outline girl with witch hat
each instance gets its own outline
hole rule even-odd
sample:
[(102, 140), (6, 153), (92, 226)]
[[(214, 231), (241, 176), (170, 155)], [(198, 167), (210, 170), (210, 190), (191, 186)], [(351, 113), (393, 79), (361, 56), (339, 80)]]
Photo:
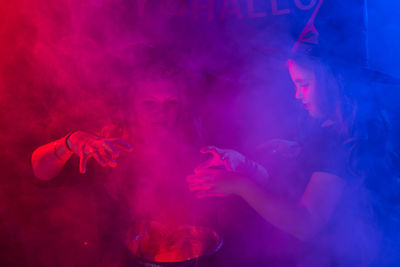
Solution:
[[(268, 237), (275, 247), (280, 246), (278, 236), (290, 235), (293, 239), (283, 245), (285, 252), (265, 251), (273, 259), (268, 262), (272, 266), (285, 266), (289, 263), (307, 266), (366, 266), (376, 261), (382, 238), (382, 230), (375, 203), (381, 203), (383, 192), (375, 190), (377, 184), (381, 185), (381, 190), (387, 190), (394, 182), (396, 158), (389, 136), (390, 125), (382, 112), (365, 93), (366, 88), (354, 75), (360, 71), (334, 61), (318, 43), (318, 33), (312, 16), (294, 46), (287, 61), (288, 69), (296, 90), (296, 98), (301, 101), (313, 121), (312, 125), (302, 130), (298, 142), (282, 140), (273, 140), (261, 146), (261, 150), (284, 160), (296, 162), (297, 168), (292, 172), (286, 171), (284, 165), (271, 166), (272, 160), (267, 161), (262, 165), (251, 160), (237, 151), (210, 146), (203, 149), (202, 153), (211, 154), (211, 158), (194, 169), (194, 174), (187, 177), (190, 189), (199, 197), (222, 196), (237, 195), (246, 202), (279, 233)], [(267, 170), (272, 167), (286, 173), (286, 177), (269, 175)]]

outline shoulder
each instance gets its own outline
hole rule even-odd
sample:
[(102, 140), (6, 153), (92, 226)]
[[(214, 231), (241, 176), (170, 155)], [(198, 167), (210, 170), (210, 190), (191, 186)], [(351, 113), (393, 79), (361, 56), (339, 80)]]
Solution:
[(346, 170), (347, 168), (347, 159), (348, 151), (343, 139), (337, 131), (331, 127), (320, 129), (311, 132), (309, 136), (301, 142), (302, 150), (300, 157), (302, 168), (308, 168), (311, 173), (317, 172), (330, 173), (346, 179), (348, 175)]
[(397, 153), (395, 151), (391, 134), (391, 123), (384, 111), (379, 111), (371, 112), (365, 111), (358, 115), (354, 123), (353, 129), (351, 133), (351, 138), (345, 141), (346, 146), (349, 151), (349, 160), (350, 166), (353, 172), (359, 175), (366, 175), (376, 171), (379, 169), (391, 168), (397, 157)]

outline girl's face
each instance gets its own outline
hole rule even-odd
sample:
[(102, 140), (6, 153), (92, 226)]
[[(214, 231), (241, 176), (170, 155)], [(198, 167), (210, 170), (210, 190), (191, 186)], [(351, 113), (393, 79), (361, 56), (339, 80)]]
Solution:
[(146, 81), (139, 84), (139, 88), (135, 98), (134, 104), (135, 113), (138, 125), (143, 134), (154, 136), (169, 134), (175, 127), (178, 119), (181, 101), (179, 90), (174, 84), (175, 83), (165, 80), (155, 80), (153, 81)]
[(316, 77), (315, 71), (311, 69), (305, 67), (299, 64), (293, 60), (288, 60), (288, 66), (291, 78), (295, 85), (296, 89), (296, 98), (302, 101), (305, 108), (309, 113), (311, 117), (318, 118), (322, 116), (322, 112), (319, 110), (316, 90), (318, 90), (317, 86)]

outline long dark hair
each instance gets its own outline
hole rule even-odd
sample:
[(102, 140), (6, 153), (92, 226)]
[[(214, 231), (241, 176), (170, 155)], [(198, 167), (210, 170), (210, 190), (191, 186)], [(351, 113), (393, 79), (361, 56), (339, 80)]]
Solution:
[(290, 60), (301, 66), (314, 72), (316, 81), (316, 104), (319, 110), (322, 114), (323, 120), (329, 120), (335, 123), (335, 127), (340, 135), (346, 137), (350, 136), (350, 132), (352, 131), (357, 105), (356, 100), (352, 97), (347, 88), (343, 73), (326, 62), (325, 62), (323, 58), (304, 54), (296, 53), (291, 55)]
[(290, 59), (304, 67), (310, 69), (315, 72), (317, 92), (316, 92), (318, 108), (323, 114), (325, 120), (328, 119), (335, 122), (335, 128), (342, 137), (349, 151), (348, 165), (350, 171), (356, 176), (361, 177), (365, 180), (364, 184), (369, 188), (377, 187), (377, 178), (380, 176), (390, 180), (390, 176), (394, 176), (398, 174), (396, 164), (400, 163), (393, 144), (391, 121), (389, 116), (380, 102), (378, 96), (362, 74), (361, 69), (324, 57), (298, 53), (292, 55)]

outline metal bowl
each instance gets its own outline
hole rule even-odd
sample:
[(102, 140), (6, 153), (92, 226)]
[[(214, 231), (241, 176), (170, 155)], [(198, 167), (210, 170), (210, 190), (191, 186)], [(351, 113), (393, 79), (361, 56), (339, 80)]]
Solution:
[(222, 238), (212, 229), (200, 226), (192, 226), (189, 225), (170, 228), (163, 226), (154, 227), (136, 236), (132, 240), (128, 242), (128, 248), (135, 263), (141, 266), (153, 267), (166, 266), (176, 267), (177, 266), (196, 266), (199, 261), (207, 260), (220, 249), (223, 243)]

